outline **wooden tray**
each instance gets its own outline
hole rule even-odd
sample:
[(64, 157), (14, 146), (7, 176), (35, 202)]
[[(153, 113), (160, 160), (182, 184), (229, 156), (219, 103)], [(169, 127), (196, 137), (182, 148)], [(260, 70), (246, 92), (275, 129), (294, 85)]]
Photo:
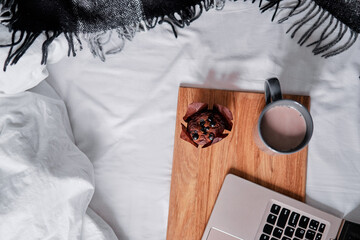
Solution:
[[(307, 147), (296, 154), (277, 156), (270, 156), (258, 150), (253, 139), (253, 132), (258, 116), (265, 105), (264, 94), (258, 93), (180, 87), (178, 100), (172, 174), (169, 213), (167, 235), (167, 240), (196, 240), (201, 239), (203, 232), (224, 179), (227, 173), (232, 173), (239, 176), (299, 200), (305, 201), (305, 194)], [(207, 148), (197, 148), (180, 138), (182, 119), (186, 112), (188, 105), (193, 102), (201, 102), (208, 103), (210, 108), (215, 102), (227, 107), (233, 112), (233, 128), (228, 137), (217, 143)], [(284, 95), (284, 97), (298, 101), (308, 108), (310, 104), (310, 97), (304, 96)]]

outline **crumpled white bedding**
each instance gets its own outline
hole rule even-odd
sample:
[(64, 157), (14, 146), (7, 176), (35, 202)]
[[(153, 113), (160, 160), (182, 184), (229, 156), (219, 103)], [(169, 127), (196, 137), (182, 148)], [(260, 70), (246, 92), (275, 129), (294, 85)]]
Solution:
[[(55, 94), (51, 88), (44, 82), (32, 92), (26, 92), (10, 95), (0, 93), (0, 223), (0, 238), (5, 240), (52, 239), (74, 240), (103, 239), (117, 239), (112, 230), (101, 218), (88, 207), (94, 191), (94, 177), (92, 164), (89, 160), (75, 145), (65, 106), (62, 100), (54, 98)], [(39, 92), (45, 95), (42, 95), (33, 92)]]
[[(298, 46), (296, 40), (285, 34), (292, 22), (286, 22), (280, 25), (270, 22), (273, 13), (260, 14), (256, 4), (229, 1), (221, 12), (212, 10), (204, 14), (189, 27), (178, 32), (179, 37), (175, 40), (170, 27), (165, 24), (145, 33), (139, 33), (132, 42), (127, 42), (125, 49), (119, 54), (108, 57), (105, 64), (93, 58), (85, 48), (76, 58), (65, 58), (61, 62), (47, 66), (50, 74), (48, 81), (66, 103), (76, 143), (94, 165), (95, 192), (89, 206), (111, 226), (120, 240), (157, 240), (166, 238), (166, 233), (177, 97), (179, 85), (224, 89), (255, 91), (263, 91), (263, 79), (276, 76), (280, 79), (284, 93), (306, 94), (311, 96), (311, 111), (314, 121), (314, 134), (309, 146), (306, 193), (308, 204), (350, 220), (360, 222), (360, 73), (360, 46), (357, 42), (350, 50), (330, 59), (324, 59), (311, 53), (311, 49)], [(79, 170), (87, 166), (84, 155), (76, 151), (73, 156), (79, 157), (78, 170), (62, 165), (61, 167), (69, 177), (58, 182), (61, 186), (67, 182), (73, 186), (73, 194), (88, 201), (92, 190), (91, 177)], [(69, 213), (77, 215), (85, 211), (85, 205), (80, 205), (80, 209), (71, 207), (61, 213), (65, 219)], [(71, 206), (78, 204), (68, 193), (58, 199), (66, 199)], [(74, 163), (73, 159), (61, 159), (61, 161)], [(75, 149), (73, 145), (64, 150), (70, 151)], [(45, 143), (43, 138), (38, 138), (39, 143)], [(28, 100), (29, 95), (24, 94), (24, 99)], [(71, 177), (78, 174), (84, 178)], [(20, 164), (24, 169), (29, 165)], [(79, 226), (73, 232), (79, 232)]]

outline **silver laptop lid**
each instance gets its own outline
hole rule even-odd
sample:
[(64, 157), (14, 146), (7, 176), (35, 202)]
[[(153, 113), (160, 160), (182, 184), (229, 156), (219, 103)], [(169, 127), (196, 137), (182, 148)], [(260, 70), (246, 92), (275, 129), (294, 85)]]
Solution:
[[(335, 239), (342, 222), (341, 219), (312, 207), (306, 204), (273, 191), (231, 174), (226, 177), (203, 235), (202, 240), (236, 240), (240, 239), (247, 240), (270, 239), (273, 235), (278, 238), (292, 236), (304, 234), (303, 237), (307, 237), (315, 239)], [(282, 221), (278, 220), (286, 215), (286, 224), (289, 223), (293, 226), (287, 226), (282, 227)], [(279, 212), (271, 213), (273, 205), (279, 206)], [(305, 220), (309, 217), (306, 227), (300, 225), (301, 220)], [(270, 214), (277, 219), (272, 225), (272, 220), (268, 219)], [(293, 220), (289, 220), (292, 216)]]

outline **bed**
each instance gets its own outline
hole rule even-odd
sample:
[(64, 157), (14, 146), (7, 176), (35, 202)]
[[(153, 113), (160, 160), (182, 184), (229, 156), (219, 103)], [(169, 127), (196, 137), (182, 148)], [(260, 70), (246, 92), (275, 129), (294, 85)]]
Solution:
[[(48, 64), (40, 70), (43, 81), (34, 81), (30, 90), (9, 96), (3, 94), (1, 105), (13, 103), (16, 95), (23, 104), (34, 103), (28, 99), (40, 99), (51, 108), (55, 108), (64, 128), (57, 132), (66, 131), (67, 141), (73, 152), (68, 154), (65, 163), (71, 168), (71, 155), (80, 160), (81, 164), (73, 166), (83, 169), (82, 185), (70, 173), (56, 179), (74, 179), (67, 184), (81, 188), (77, 195), (68, 196), (67, 201), (62, 202), (64, 209), (76, 209), (65, 213), (78, 218), (67, 219), (68, 225), (62, 227), (61, 233), (68, 236), (59, 239), (90, 239), (153, 240), (166, 239), (177, 98), (179, 86), (263, 92), (264, 79), (275, 76), (279, 78), (284, 93), (307, 95), (311, 97), (311, 112), (315, 127), (313, 137), (309, 145), (306, 190), (306, 203), (340, 217), (360, 223), (360, 57), (360, 46), (357, 41), (349, 50), (330, 58), (315, 57), (310, 48), (297, 44), (297, 35), (293, 39), (286, 32), (293, 24), (287, 21), (281, 24), (271, 21), (273, 11), (261, 14), (256, 6), (250, 2), (227, 2), (221, 11), (210, 9), (185, 29), (178, 29), (175, 39), (171, 25), (163, 24), (145, 32), (140, 32), (130, 41), (126, 41), (124, 49), (120, 53), (106, 56), (105, 63), (93, 57), (87, 46), (74, 57), (66, 57), (67, 43), (62, 37), (54, 43)], [(12, 213), (3, 214), (10, 200), (2, 195), (0, 203), (0, 223)], [(18, 215), (5, 225), (12, 226), (29, 220), (26, 216), (20, 219)], [(0, 227), (1, 239), (24, 239), (7, 237), (12, 236), (9, 230)], [(26, 214), (35, 214), (39, 211), (46, 215), (46, 211), (39, 206)], [(9, 67), (9, 71), (17, 72), (22, 67), (19, 60), (19, 66)], [(81, 224), (87, 220), (91, 224), (88, 232)], [(10, 187), (2, 181), (1, 193)], [(2, 138), (3, 144), (15, 148), (13, 143), (9, 144)], [(39, 123), (36, 127), (40, 129), (48, 125)], [(41, 199), (45, 199), (49, 196), (44, 192)], [(2, 167), (10, 173), (5, 162)], [(19, 207), (25, 203), (16, 201)], [(1, 174), (4, 179), (11, 175)], [(10, 110), (2, 106), (3, 112)], [(28, 201), (29, 208), (34, 205)], [(44, 130), (46, 137), (50, 134)], [(42, 216), (46, 219), (53, 216)], [(24, 231), (30, 230), (23, 226)]]

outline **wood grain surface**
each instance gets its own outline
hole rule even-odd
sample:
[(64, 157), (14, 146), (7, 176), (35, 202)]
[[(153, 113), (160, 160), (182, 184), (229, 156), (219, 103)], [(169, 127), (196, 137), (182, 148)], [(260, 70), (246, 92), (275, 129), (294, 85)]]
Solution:
[[(294, 154), (278, 156), (270, 156), (260, 151), (255, 144), (253, 137), (254, 128), (261, 111), (265, 105), (264, 94), (245, 92), (179, 87), (174, 149), (169, 212), (168, 223), (167, 240), (200, 240), (226, 174), (231, 173), (239, 176), (304, 202), (305, 198), (306, 169), (307, 161), (307, 147)], [(217, 143), (207, 148), (197, 148), (180, 138), (182, 118), (185, 115), (188, 105), (194, 102), (208, 102), (210, 109), (215, 102), (228, 107), (233, 113), (233, 128), (228, 137)], [(310, 97), (304, 96), (284, 95), (284, 98), (296, 100), (308, 108), (310, 104)]]

